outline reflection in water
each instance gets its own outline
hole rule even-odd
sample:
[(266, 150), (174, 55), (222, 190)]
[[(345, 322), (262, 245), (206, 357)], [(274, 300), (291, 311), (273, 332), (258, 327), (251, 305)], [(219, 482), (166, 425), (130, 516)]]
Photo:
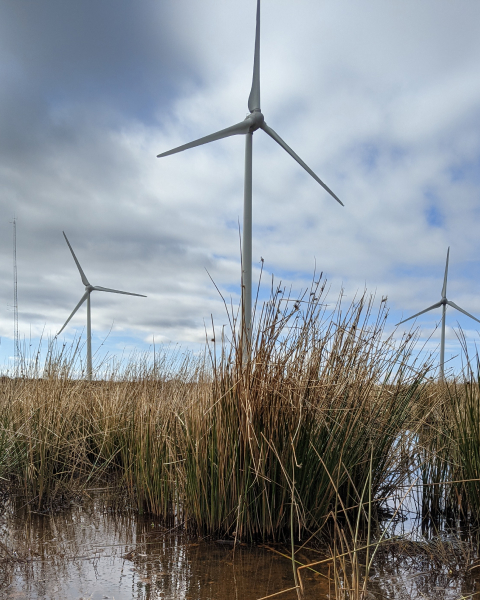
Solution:
[[(20, 509), (12, 510), (3, 523), (1, 537), (7, 547), (25, 562), (5, 562), (0, 565), (0, 597), (10, 600), (24, 598), (30, 600), (64, 599), (69, 600), (110, 598), (117, 600), (160, 600), (255, 599), (293, 586), (293, 576), (288, 561), (265, 548), (257, 548), (212, 542), (200, 541), (177, 532), (168, 531), (156, 521), (127, 511), (116, 513), (109, 510), (99, 498), (91, 502), (75, 505), (59, 514), (39, 515)], [(307, 577), (308, 593), (317, 598), (324, 598), (328, 592), (325, 580), (312, 574)], [(281, 599), (297, 600), (294, 592), (282, 594)]]
[[(18, 500), (16, 506), (10, 505), (0, 519), (0, 556), (8, 551), (15, 560), (0, 561), (0, 598), (7, 600), (97, 600), (110, 598), (116, 600), (254, 600), (294, 586), (290, 561), (276, 552), (288, 552), (280, 548), (252, 547), (241, 545), (233, 548), (232, 544), (198, 540), (175, 530), (169, 530), (156, 520), (139, 516), (127, 508), (120, 511), (111, 510), (101, 497), (82, 501), (61, 512), (44, 515), (30, 513)], [(479, 599), (476, 582), (461, 575), (462, 560), (472, 564), (472, 557), (465, 554), (467, 546), (459, 537), (449, 539), (443, 547), (441, 541), (405, 541), (385, 545), (380, 552), (371, 576), (368, 598), (404, 600), (416, 599), (455, 600), (461, 597)], [(304, 571), (305, 598), (322, 600), (329, 597), (328, 580), (324, 577)], [(297, 556), (302, 563), (319, 560), (319, 554), (303, 549)], [(296, 600), (298, 595), (293, 591), (276, 597), (282, 600)], [(328, 576), (328, 566), (321, 573)]]

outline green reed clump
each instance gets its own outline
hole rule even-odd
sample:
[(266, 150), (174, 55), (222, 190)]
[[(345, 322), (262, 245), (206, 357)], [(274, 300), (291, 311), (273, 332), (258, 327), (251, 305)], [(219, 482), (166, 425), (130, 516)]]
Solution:
[(449, 497), (453, 488), (450, 482), (454, 480), (457, 475), (455, 465), (455, 445), (451, 434), (452, 416), (450, 402), (448, 398), (448, 385), (441, 381), (436, 382), (430, 381), (424, 388), (416, 413), (416, 434), (415, 439), (416, 461), (415, 477), (418, 483), (418, 487), (421, 491), (419, 499), (421, 506), (422, 525), (424, 530), (432, 526), (438, 526), (439, 520), (445, 516), (450, 509)]
[(433, 526), (437, 528), (443, 519), (454, 525), (459, 522), (465, 525), (480, 520), (480, 364), (477, 356), (477, 372), (472, 368), (464, 335), (461, 329), (458, 334), (463, 350), (464, 368), (461, 373), (438, 382), (430, 381), (423, 390), (421, 400), (415, 416), (416, 426), (416, 449), (417, 471), (421, 480), (421, 511), (424, 529)]
[(184, 515), (204, 531), (228, 533), (251, 539), (283, 536), (292, 529), (291, 508), (295, 514), (293, 525), (296, 535), (321, 529), (333, 505), (336, 493), (331, 481), (335, 479), (345, 507), (355, 504), (372, 462), (372, 488), (374, 496), (389, 493), (403, 474), (396, 473), (397, 459), (394, 446), (405, 432), (404, 425), (418, 396), (424, 373), (407, 367), (413, 340), (406, 338), (399, 344), (384, 334), (386, 312), (383, 302), (376, 317), (372, 320), (373, 301), (362, 297), (343, 310), (340, 302), (328, 316), (321, 301), (323, 291), (317, 283), (305, 300), (293, 302), (277, 288), (259, 317), (248, 360), (244, 360), (244, 349), (232, 326), (232, 342), (228, 351), (212, 351), (213, 375), (212, 390), (180, 415), (186, 447), (181, 453), (185, 473)]
[(454, 451), (450, 462), (454, 464), (452, 480), (457, 481), (452, 487), (450, 495), (450, 503), (462, 517), (468, 516), (478, 523), (480, 519), (480, 363), (477, 356), (477, 373), (468, 365), (462, 381), (452, 381), (448, 387), (449, 398), (451, 402), (450, 420), (445, 428)]

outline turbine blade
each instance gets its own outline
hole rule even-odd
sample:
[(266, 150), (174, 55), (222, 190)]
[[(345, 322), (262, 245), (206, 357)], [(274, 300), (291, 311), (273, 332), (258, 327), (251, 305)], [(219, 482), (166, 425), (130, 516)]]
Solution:
[(147, 297), (147, 296), (135, 293), (132, 293), (118, 290), (114, 289), (106, 288), (99, 286), (94, 286), (93, 289), (94, 290), (105, 292), (116, 293), (120, 294), (136, 296), (143, 297)]
[(72, 254), (73, 257), (79, 271), (81, 278), (82, 281), (85, 286), (89, 286), (90, 284), (87, 279), (74, 252), (71, 246), (65, 233), (64, 231), (63, 234)]
[(255, 110), (260, 111), (260, 0), (257, 0), (256, 27), (255, 45), (254, 64), (252, 86), (248, 102), (248, 108), (251, 113), (255, 111)]
[(447, 253), (446, 264), (444, 276), (444, 281), (442, 291), (442, 298), (446, 298), (447, 280), (448, 274), (449, 254), (449, 249), (451, 248), (448, 248)]
[(331, 191), (327, 185), (323, 183), (320, 179), (303, 161), (282, 139), (277, 133), (264, 122), (263, 121), (261, 128), (274, 140), (289, 154), (321, 185), (338, 203), (344, 206), (340, 199)]
[(89, 292), (85, 292), (81, 299), (72, 312), (66, 321), (61, 329), (57, 334), (57, 337), (63, 331), (69, 322), (87, 298)]
[(454, 303), (455, 302), (449, 301), (447, 299), (447, 304), (453, 308), (461, 312), (467, 316), (480, 323), (480, 320), (475, 317)]
[(170, 155), (198, 146), (202, 145), (228, 137), (235, 135), (245, 134), (249, 132), (251, 123), (247, 121), (242, 121), (242, 122), (212, 134), (206, 136), (168, 151), (157, 155), (158, 158), (164, 157)]
[(442, 302), (441, 301), (423, 310), (408, 318), (403, 320), (396, 325), (397, 326), (408, 321), (417, 317), (423, 314), (441, 306), (442, 306)]

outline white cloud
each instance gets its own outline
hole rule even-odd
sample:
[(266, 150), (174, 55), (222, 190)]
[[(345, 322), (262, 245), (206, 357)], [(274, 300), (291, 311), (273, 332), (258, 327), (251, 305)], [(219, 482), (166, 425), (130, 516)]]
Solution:
[[(81, 295), (83, 288), (60, 231), (65, 230), (92, 283), (146, 293), (149, 299), (94, 297), (94, 323), (103, 332), (115, 321), (114, 332), (145, 340), (154, 335), (180, 342), (202, 341), (204, 318), (224, 323), (224, 309), (205, 269), (224, 292), (238, 301), (239, 259), (238, 221), (243, 217), (243, 138), (237, 137), (159, 160), (155, 154), (244, 119), (251, 77), (253, 47), (254, 3), (178, 1), (164, 9), (154, 4), (131, 31), (145, 40), (128, 42), (132, 50), (124, 78), (114, 76), (119, 95), (136, 99), (132, 73), (143, 68), (137, 110), (103, 91), (97, 73), (92, 89), (87, 61), (76, 74), (37, 58), (37, 68), (46, 72), (56, 98), (50, 98), (43, 87), (13, 87), (7, 100), (0, 93), (0, 115), (11, 133), (11, 146), (1, 145), (0, 182), (2, 215), (18, 215), (20, 328), (55, 332)], [(262, 106), (267, 121), (346, 203), (341, 209), (282, 149), (260, 131), (254, 135), (254, 261), (264, 257), (267, 271), (298, 287), (308, 281), (316, 258), (318, 269), (327, 272), (334, 296), (343, 284), (349, 296), (365, 286), (389, 297), (395, 320), (439, 300), (447, 245), (451, 247), (450, 289), (453, 300), (475, 315), (480, 315), (478, 242), (480, 137), (478, 2), (462, 1), (461, 9), (446, 0), (410, 1), (395, 4), (369, 0), (363, 3), (262, 1)], [(0, 334), (11, 336), (11, 314), (5, 309), (11, 298), (11, 228), (6, 217), (2, 226), (0, 272), (4, 310), (0, 316)], [(145, 62), (145, 54), (167, 30), (177, 55), (170, 71), (165, 46), (158, 46), (158, 73), (153, 59)], [(9, 51), (26, 74), (31, 66), (20, 35)], [(123, 54), (118, 64), (110, 52), (103, 72), (122, 73)], [(89, 24), (79, 22), (78, 38), (88, 44)], [(47, 44), (48, 26), (36, 33)], [(71, 324), (81, 328), (84, 318), (80, 313)], [(152, 80), (159, 88), (158, 102), (153, 95)], [(28, 106), (15, 100), (28, 95)], [(77, 50), (85, 58), (86, 47)]]

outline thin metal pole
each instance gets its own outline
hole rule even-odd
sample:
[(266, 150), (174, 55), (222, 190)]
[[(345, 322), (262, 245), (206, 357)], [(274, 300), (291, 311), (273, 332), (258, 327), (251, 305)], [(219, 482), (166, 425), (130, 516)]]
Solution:
[(13, 306), (14, 318), (14, 365), (15, 377), (18, 377), (19, 373), (20, 351), (20, 347), (18, 323), (18, 299), (17, 276), (17, 252), (16, 219), (14, 215), (13, 224), (13, 262), (14, 296)]
[(242, 344), (244, 361), (248, 356), (250, 351), (251, 335), (252, 291), (252, 147), (253, 133), (246, 133), (245, 156), (244, 200), (243, 233), (242, 256)]
[(444, 368), (445, 346), (445, 335), (446, 313), (446, 303), (444, 303), (442, 307), (442, 322), (441, 337), (440, 360), (440, 381), (445, 381)]
[(91, 336), (91, 316), (90, 291), (87, 297), (87, 377), (88, 381), (92, 381), (92, 359)]

